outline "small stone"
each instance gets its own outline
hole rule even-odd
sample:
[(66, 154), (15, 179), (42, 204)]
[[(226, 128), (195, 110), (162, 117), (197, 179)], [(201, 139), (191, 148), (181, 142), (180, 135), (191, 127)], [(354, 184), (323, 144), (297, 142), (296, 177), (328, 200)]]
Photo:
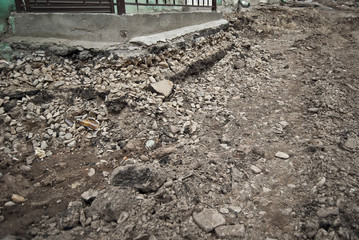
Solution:
[(158, 65), (162, 67), (168, 68), (168, 63), (163, 61), (158, 64)]
[(280, 121), (279, 123), (282, 127), (284, 129), (290, 124), (286, 121)]
[(328, 207), (330, 208), (323, 209), (323, 208), (318, 210), (317, 212), (317, 216), (321, 218), (325, 218), (331, 215), (338, 215), (339, 213), (339, 208), (337, 207)]
[(46, 74), (44, 80), (50, 82), (54, 81), (53, 80), (52, 76), (50, 74)]
[(145, 145), (147, 147), (145, 148), (152, 149), (154, 148), (156, 144), (154, 140), (148, 140)]
[(91, 202), (98, 196), (98, 192), (96, 190), (90, 189), (89, 190), (82, 193), (81, 196), (86, 202)]
[(35, 151), (35, 155), (40, 158), (42, 158), (46, 157), (46, 155), (45, 151), (38, 147), (34, 147)]
[(283, 215), (287, 216), (291, 215), (289, 214), (294, 210), (291, 208), (287, 208), (283, 210), (282, 213)]
[(289, 157), (290, 156), (286, 153), (282, 152), (278, 152), (274, 155), (277, 157), (283, 159), (288, 159)]
[(67, 208), (63, 213), (61, 219), (60, 217), (59, 225), (60, 229), (67, 230), (71, 229), (79, 225), (80, 223), (80, 211), (82, 208), (82, 203), (79, 201), (74, 201), (76, 202), (71, 202), (69, 203)]
[(173, 181), (171, 180), (166, 182), (162, 185), (167, 188), (168, 188), (172, 186), (173, 185)]
[(225, 208), (221, 208), (220, 207), (219, 212), (223, 214), (228, 214), (229, 213), (229, 209)]
[(319, 110), (319, 108), (318, 108), (312, 107), (314, 108), (308, 108), (308, 112), (315, 113), (317, 113)]
[(147, 155), (142, 155), (141, 154), (140, 159), (145, 162), (149, 161), (149, 157), (145, 156)]
[(167, 97), (171, 94), (173, 87), (173, 82), (168, 80), (162, 80), (162, 81), (154, 83), (151, 83), (150, 86), (153, 90), (154, 91)]
[(153, 130), (157, 130), (158, 129), (158, 125), (156, 121), (154, 121), (152, 125), (152, 128)]
[(3, 205), (6, 207), (11, 207), (16, 205), (14, 202), (10, 201), (7, 202)]
[(32, 74), (32, 69), (31, 65), (27, 64), (25, 67), (25, 73), (28, 75)]
[(257, 174), (261, 173), (261, 168), (260, 170), (257, 166), (253, 165), (250, 167), (253, 173)]
[(225, 222), (226, 222), (224, 218), (217, 210), (211, 209), (204, 209), (203, 211), (197, 214), (193, 214), (193, 218), (196, 224), (202, 229), (206, 232), (210, 232), (211, 231), (215, 228), (221, 225), (225, 224)]
[(159, 148), (154, 151), (151, 155), (152, 158), (155, 158), (160, 159), (165, 156), (167, 156), (175, 152), (178, 149), (174, 146), (166, 146)]
[(0, 222), (4, 222), (5, 219), (3, 215), (0, 215)]
[(320, 179), (317, 184), (318, 187), (322, 187), (325, 183), (326, 182), (326, 178), (324, 177), (320, 178)]
[(137, 141), (135, 140), (131, 140), (127, 142), (127, 144), (122, 148), (127, 151), (132, 151), (136, 150)]
[(103, 171), (102, 174), (104, 177), (107, 177), (111, 174), (109, 172), (105, 171)]
[(22, 171), (27, 172), (31, 171), (31, 167), (30, 166), (22, 165), (20, 167), (21, 172)]
[(7, 115), (4, 119), (4, 123), (8, 123), (12, 121), (10, 120), (12, 120), (10, 116)]
[(55, 132), (51, 129), (48, 129), (47, 132), (50, 136), (51, 135)]
[(93, 57), (93, 56), (89, 50), (84, 50), (80, 52), (79, 55), (79, 59), (82, 60), (86, 60)]
[(76, 145), (76, 140), (73, 140), (75, 141), (71, 141), (70, 144), (69, 142), (67, 146), (71, 148), (75, 147)]
[(46, 116), (47, 121), (48, 120), (52, 118), (53, 117), (51, 113), (48, 113)]
[(99, 220), (94, 220), (96, 221), (92, 221), (91, 224), (91, 228), (96, 230), (97, 229), (101, 226), (101, 221)]
[(221, 238), (240, 237), (242, 237), (241, 238), (245, 236), (245, 226), (242, 224), (238, 224), (234, 225), (218, 226), (215, 230), (216, 235), (220, 238)]
[[(26, 163), (27, 165), (31, 165), (32, 163), (35, 159), (36, 155), (31, 155), (26, 158)], [(46, 157), (46, 153), (44, 151), (44, 153)]]
[(95, 169), (94, 168), (90, 168), (88, 172), (88, 176), (91, 177), (95, 175)]
[(271, 191), (271, 189), (266, 187), (263, 187), (262, 189), (264, 193), (267, 193)]
[(35, 236), (40, 232), (40, 229), (36, 228), (32, 228), (29, 232), (30, 232), (30, 235)]
[(88, 218), (87, 218), (85, 222), (85, 226), (87, 226), (91, 224), (92, 220), (92, 218), (90, 217)]
[(121, 224), (126, 221), (129, 217), (129, 213), (125, 211), (121, 212), (121, 213), (117, 221), (118, 224)]
[(73, 136), (71, 133), (66, 133), (64, 137), (66, 140), (70, 140)]
[(46, 141), (42, 141), (41, 144), (40, 148), (43, 150), (45, 150), (48, 146), (47, 142)]
[(348, 139), (344, 144), (344, 148), (348, 150), (355, 150), (357, 148), (358, 144), (357, 140), (355, 139)]
[(229, 206), (228, 208), (230, 212), (235, 213), (233, 214), (237, 214), (240, 213), (242, 209), (240, 208), (242, 207), (233, 206)]
[(180, 130), (181, 129), (175, 126), (171, 125), (169, 128), (172, 133), (175, 134), (179, 132)]

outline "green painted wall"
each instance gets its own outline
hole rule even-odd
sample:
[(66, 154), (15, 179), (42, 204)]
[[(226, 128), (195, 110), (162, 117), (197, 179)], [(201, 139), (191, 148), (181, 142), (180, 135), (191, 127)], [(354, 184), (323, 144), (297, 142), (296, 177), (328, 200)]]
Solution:
[(0, 0), (0, 34), (6, 31), (7, 29), (8, 18), (9, 18), (11, 11), (14, 11), (15, 9), (15, 1), (13, 0)]

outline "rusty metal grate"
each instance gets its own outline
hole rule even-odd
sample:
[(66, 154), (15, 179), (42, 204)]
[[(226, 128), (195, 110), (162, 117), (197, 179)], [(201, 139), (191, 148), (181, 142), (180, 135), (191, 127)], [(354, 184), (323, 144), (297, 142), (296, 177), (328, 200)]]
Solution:
[[(115, 5), (114, 0), (15, 0), (17, 12), (75, 12), (98, 13), (115, 13)], [(184, 7), (209, 8), (213, 11), (216, 11), (216, 0), (126, 0), (116, 0), (117, 13), (120, 15), (126, 13), (126, 5), (133, 5), (138, 7), (143, 6), (175, 7)]]

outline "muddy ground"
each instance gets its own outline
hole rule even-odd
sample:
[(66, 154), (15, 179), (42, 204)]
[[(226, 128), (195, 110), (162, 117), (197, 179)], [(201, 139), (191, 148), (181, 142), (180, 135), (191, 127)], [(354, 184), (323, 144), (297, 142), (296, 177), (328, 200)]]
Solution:
[[(0, 159), (0, 238), (15, 239), (269, 239), (359, 239), (359, 14), (358, 1), (327, 1), (321, 0), (310, 4), (297, 3), (258, 6), (226, 17), (230, 24), (228, 29), (209, 35), (196, 34), (172, 43), (146, 49), (132, 48), (140, 53), (136, 56), (120, 57), (113, 51), (99, 52), (50, 46), (46, 46), (41, 50), (16, 44), (11, 45), (17, 54), (6, 63), (1, 63), (0, 98)], [(82, 125), (80, 120), (95, 118), (100, 124), (92, 129)], [(167, 82), (163, 86), (169, 93), (154, 88), (154, 83), (169, 79), (173, 86)], [(85, 192), (92, 197), (80, 196)]]

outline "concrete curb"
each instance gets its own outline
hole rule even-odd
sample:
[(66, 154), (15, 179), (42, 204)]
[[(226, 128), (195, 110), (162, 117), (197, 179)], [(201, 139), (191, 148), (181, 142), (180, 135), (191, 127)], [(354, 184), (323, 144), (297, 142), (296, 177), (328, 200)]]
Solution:
[(216, 29), (220, 28), (221, 29), (228, 27), (228, 21), (223, 19), (215, 21), (214, 21), (202, 24), (185, 27), (173, 30), (155, 34), (145, 36), (135, 37), (130, 40), (130, 43), (149, 46), (157, 43), (158, 42), (166, 42), (168, 41), (187, 34), (199, 31), (211, 29)]

